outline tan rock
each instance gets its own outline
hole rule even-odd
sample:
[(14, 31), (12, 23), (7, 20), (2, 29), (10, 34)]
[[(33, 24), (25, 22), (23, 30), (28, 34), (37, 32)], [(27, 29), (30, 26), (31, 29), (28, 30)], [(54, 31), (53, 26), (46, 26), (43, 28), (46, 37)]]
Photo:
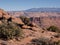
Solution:
[(7, 15), (9, 14), (5, 11), (1, 12), (4, 14), (2, 15)]
[(1, 9), (0, 11), (0, 19), (2, 16), (3, 15)]
[(22, 28), (25, 29), (30, 29), (32, 27), (25, 25), (23, 25)]
[(36, 27), (36, 28), (40, 27), (33, 22), (32, 21), (30, 25), (32, 26), (30, 27)]
[(2, 15), (2, 12), (0, 12), (0, 15)]
[(12, 16), (8, 15), (4, 15), (2, 16), (6, 19), (8, 19)]
[(2, 21), (0, 21), (0, 24), (2, 24)]
[(33, 21), (31, 24), (34, 28), (36, 25)]
[(39, 28), (33, 27), (31, 27), (32, 30), (37, 31), (39, 30)]
[(0, 9), (0, 11), (2, 14), (3, 15), (8, 15), (8, 13), (2, 9)]
[(0, 19), (3, 15), (3, 17), (7, 17), (8, 19), (9, 16), (7, 12), (6, 12), (2, 9), (0, 9)]
[(24, 24), (20, 18), (12, 17), (12, 22), (23, 25)]

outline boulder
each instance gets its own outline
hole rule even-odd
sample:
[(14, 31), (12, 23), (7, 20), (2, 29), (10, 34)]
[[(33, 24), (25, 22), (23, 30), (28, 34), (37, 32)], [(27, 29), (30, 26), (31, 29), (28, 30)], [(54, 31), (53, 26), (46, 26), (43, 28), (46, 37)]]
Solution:
[(33, 22), (31, 22), (30, 25), (32, 27), (39, 27)]
[(12, 17), (12, 22), (22, 25), (24, 24), (20, 18)]
[(32, 27), (25, 25), (23, 25), (22, 28), (25, 29), (30, 29)]
[(6, 19), (8, 19), (12, 16), (8, 15), (4, 15), (2, 16)]
[(31, 24), (34, 28), (36, 25), (33, 21)]
[(39, 29), (40, 28), (32, 27), (30, 28), (34, 31), (38, 31)]

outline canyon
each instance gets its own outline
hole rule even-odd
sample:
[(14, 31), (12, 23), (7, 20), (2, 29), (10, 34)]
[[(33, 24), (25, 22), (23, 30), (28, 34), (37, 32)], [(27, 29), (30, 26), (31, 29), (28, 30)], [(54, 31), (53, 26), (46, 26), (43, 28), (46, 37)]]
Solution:
[(30, 18), (32, 22), (36, 22), (35, 23), (43, 28), (43, 27), (46, 28), (47, 28), (52, 25), (56, 26), (60, 28), (60, 10), (59, 12), (60, 8), (33, 8), (31, 9), (30, 9), (22, 11), (12, 11), (8, 12), (9, 14), (15, 16), (16, 17), (25, 16)]

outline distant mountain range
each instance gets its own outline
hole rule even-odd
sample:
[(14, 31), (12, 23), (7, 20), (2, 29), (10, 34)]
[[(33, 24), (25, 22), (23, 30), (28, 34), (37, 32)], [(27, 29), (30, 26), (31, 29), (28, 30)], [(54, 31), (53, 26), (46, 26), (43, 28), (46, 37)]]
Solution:
[(23, 11), (25, 12), (60, 12), (60, 8), (32, 8), (30, 9)]
[(60, 14), (60, 8), (31, 8), (31, 9), (20, 11), (8, 11), (9, 14), (17, 17), (22, 16), (35, 17), (39, 17), (44, 16), (42, 17), (54, 16), (58, 16), (59, 18)]

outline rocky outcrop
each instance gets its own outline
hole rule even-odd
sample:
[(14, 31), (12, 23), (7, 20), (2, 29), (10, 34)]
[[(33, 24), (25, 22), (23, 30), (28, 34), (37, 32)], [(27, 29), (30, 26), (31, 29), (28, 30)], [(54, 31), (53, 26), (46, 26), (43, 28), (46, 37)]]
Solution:
[(20, 18), (18, 18), (11, 16), (6, 12), (4, 10), (0, 9), (0, 18), (1, 20), (5, 20), (13, 22), (18, 24), (22, 24), (20, 25), (24, 24)]
[(12, 16), (11, 19), (12, 17), (12, 22), (23, 25), (24, 24), (20, 18), (17, 18)]
[(25, 29), (30, 29), (32, 27), (25, 25), (23, 25), (22, 28)]
[(1, 9), (0, 10), (0, 25), (2, 23), (2, 19), (3, 20), (7, 21), (7, 24), (9, 22), (13, 22), (17, 24), (23, 29), (28, 29), (35, 30), (39, 27), (33, 22), (31, 22), (29, 26), (23, 22), (20, 18), (17, 18), (14, 16), (9, 15), (8, 13)]
[(9, 15), (3, 15), (3, 18), (8, 19), (12, 16)]

